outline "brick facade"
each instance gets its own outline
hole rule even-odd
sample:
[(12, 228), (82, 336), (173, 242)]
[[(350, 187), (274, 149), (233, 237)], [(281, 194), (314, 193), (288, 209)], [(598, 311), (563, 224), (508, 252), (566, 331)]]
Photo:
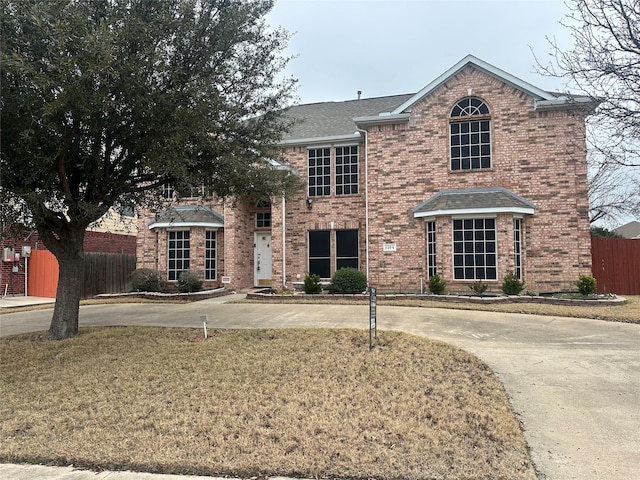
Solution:
[[(293, 282), (302, 281), (309, 268), (309, 231), (330, 231), (331, 273), (336, 269), (336, 231), (358, 230), (359, 269), (369, 272), (369, 283), (383, 290), (418, 291), (428, 280), (425, 218), (416, 218), (412, 209), (442, 191), (501, 187), (535, 205), (534, 214), (494, 213), (497, 251), (496, 280), (484, 280), (492, 291), (499, 291), (504, 275), (514, 270), (514, 218), (521, 218), (523, 277), (530, 291), (570, 290), (580, 274), (589, 274), (591, 266), (587, 189), (584, 108), (570, 102), (556, 108), (536, 108), (537, 97), (506, 74), (502, 76), (472, 61), (452, 73), (406, 110), (407, 114), (371, 122), (365, 126), (367, 134), (345, 139), (356, 130), (349, 126), (341, 137), (285, 143), (282, 150), (285, 161), (306, 180), (308, 169), (308, 148), (329, 147), (331, 154), (331, 186), (329, 195), (308, 197), (307, 190), (294, 194), (283, 203), (282, 199), (272, 199), (272, 287), (280, 290), (292, 287)], [(491, 132), (491, 168), (455, 171), (450, 168), (450, 125), (452, 108), (460, 100), (471, 96), (482, 100), (489, 107)], [(214, 202), (211, 207), (226, 218), (221, 238), (225, 249), (219, 249), (219, 273), (232, 277), (232, 288), (254, 286), (255, 204), (239, 201), (235, 204)], [(436, 235), (436, 268), (448, 283), (448, 290), (465, 292), (473, 281), (454, 279), (452, 227), (456, 216), (439, 213), (434, 216)], [(337, 195), (335, 181), (335, 146), (358, 145), (358, 194)], [(150, 231), (139, 223), (138, 264), (166, 272), (166, 231)], [(365, 161), (368, 165), (369, 254), (367, 259)], [(194, 244), (192, 269), (198, 269), (202, 262), (200, 248)], [(347, 108), (357, 109), (359, 101), (353, 101)], [(385, 244), (394, 247), (384, 251)]]

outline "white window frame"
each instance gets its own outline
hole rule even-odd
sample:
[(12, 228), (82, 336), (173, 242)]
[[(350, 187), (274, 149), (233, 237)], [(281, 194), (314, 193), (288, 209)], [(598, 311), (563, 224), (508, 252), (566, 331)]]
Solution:
[[(218, 241), (217, 230), (205, 229), (205, 255), (204, 274), (205, 280), (214, 281), (217, 279), (217, 261)], [(213, 235), (213, 239), (209, 237)], [(210, 242), (214, 243), (212, 246)]]
[[(190, 229), (169, 229), (167, 232), (167, 279), (172, 282), (177, 281), (182, 272), (190, 269), (190, 249), (191, 251), (190, 242), (191, 242)], [(172, 249), (171, 245), (172, 241), (179, 242), (177, 241), (185, 242), (184, 235), (185, 231), (187, 234), (187, 238), (188, 246), (185, 248), (183, 244), (180, 248), (174, 246)], [(178, 252), (182, 253), (182, 257), (174, 256), (172, 259), (171, 254), (172, 250), (177, 253)], [(172, 239), (171, 236), (179, 233), (183, 234), (181, 239), (176, 238)], [(176, 262), (175, 266), (171, 269), (171, 261)], [(177, 268), (177, 262), (180, 262), (181, 268)], [(185, 266), (185, 261), (186, 263), (186, 269)]]
[(426, 239), (426, 245), (427, 267), (427, 279), (437, 274), (437, 266), (436, 251), (437, 247), (436, 243), (437, 239), (436, 234), (436, 223), (435, 219), (429, 219), (425, 221)]
[(522, 217), (513, 217), (514, 240), (514, 248), (513, 252), (514, 256), (514, 273), (519, 280), (522, 280), (523, 276), (523, 261), (522, 248), (523, 228), (523, 224)]
[[(499, 248), (497, 235), (498, 231), (497, 216), (482, 216), (476, 216), (452, 217), (451, 235), (452, 235), (452, 274), (454, 281), (497, 281), (499, 277), (498, 265), (499, 261)], [(473, 242), (474, 248), (473, 252), (465, 252), (465, 238), (462, 239), (463, 252), (456, 252), (456, 243), (461, 242), (455, 239), (455, 235), (456, 231), (455, 226), (456, 221), (463, 221), (463, 238), (465, 232), (464, 221), (474, 221), (471, 231), (473, 235)], [(494, 231), (494, 239), (489, 241), (484, 241), (484, 251), (480, 253), (476, 253), (476, 241), (475, 234), (476, 230), (475, 225), (477, 220), (483, 220), (486, 224), (486, 220), (493, 220), (494, 224), (493, 233)], [(495, 263), (492, 267), (487, 265), (487, 251), (486, 244), (493, 243), (494, 252), (492, 252), (495, 257)], [(484, 255), (484, 266), (476, 266), (476, 255)], [(473, 265), (466, 265), (465, 258), (466, 255), (474, 255), (474, 260)], [(487, 278), (486, 271), (489, 268), (495, 268), (495, 278)], [(484, 278), (477, 277), (477, 268), (484, 268), (485, 272)], [(466, 278), (466, 268), (473, 268), (473, 278)], [(463, 262), (462, 266), (456, 265), (456, 256), (462, 256)], [(463, 268), (463, 276), (459, 278), (456, 274), (456, 268)], [(487, 232), (486, 227), (482, 231)]]
[[(465, 171), (486, 170), (492, 168), (493, 163), (491, 143), (491, 114), (488, 105), (483, 99), (476, 97), (467, 97), (456, 102), (449, 116), (449, 169), (454, 172)], [(470, 106), (463, 108), (459, 106), (463, 101), (479, 100), (482, 106), (486, 107), (486, 113), (480, 112), (479, 107)], [(482, 159), (488, 157), (489, 166), (482, 166)], [(468, 155), (462, 155), (462, 148), (469, 148)], [(460, 151), (459, 155), (453, 156), (454, 147)], [(468, 132), (462, 132), (463, 125), (468, 125)], [(454, 160), (459, 162), (459, 167), (453, 168)], [(458, 132), (454, 133), (454, 125), (458, 126)], [(478, 136), (477, 141), (473, 141), (474, 134)], [(461, 111), (454, 116), (457, 107)], [(488, 135), (487, 139), (483, 142), (483, 135)], [(487, 129), (483, 130), (485, 122)], [(474, 131), (474, 126), (477, 126), (477, 131)], [(458, 139), (454, 145), (454, 138)], [(474, 168), (474, 161), (478, 162)], [(477, 153), (473, 153), (477, 147)], [(463, 140), (468, 137), (467, 142)]]
[[(307, 153), (308, 191), (308, 196), (312, 197), (331, 196), (331, 148), (326, 146), (318, 146), (320, 147), (308, 148)], [(316, 155), (314, 158), (314, 166), (311, 165), (311, 151), (315, 152), (322, 151), (322, 155)], [(322, 164), (321, 166), (322, 170), (321, 174), (317, 174), (317, 169), (320, 168), (317, 163), (320, 158)], [(329, 172), (325, 173), (325, 168), (329, 168)], [(321, 184), (317, 183), (321, 178)], [(317, 193), (319, 189), (321, 189), (321, 193)], [(313, 187), (311, 184), (313, 178)]]
[[(335, 183), (335, 191), (336, 195), (353, 195), (359, 193), (359, 166), (358, 155), (359, 157), (358, 145), (339, 145), (334, 147), (335, 157), (334, 179)], [(350, 181), (355, 174), (355, 182)], [(345, 169), (349, 169), (349, 173), (345, 173)], [(338, 181), (340, 176), (343, 181)], [(339, 169), (343, 170), (339, 174)], [(345, 176), (349, 181), (345, 181)], [(340, 148), (341, 153), (338, 153)], [(339, 160), (342, 162), (340, 165)], [(355, 154), (353, 151), (355, 148)]]

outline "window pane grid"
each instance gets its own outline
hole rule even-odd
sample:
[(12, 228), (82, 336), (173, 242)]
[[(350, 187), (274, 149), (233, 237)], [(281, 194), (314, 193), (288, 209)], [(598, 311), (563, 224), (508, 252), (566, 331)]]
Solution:
[(520, 219), (514, 219), (514, 273), (518, 279), (522, 280), (522, 250), (521, 252), (522, 220)]
[(488, 120), (475, 120), (463, 122), (453, 123), (450, 125), (451, 131), (451, 170), (466, 170), (486, 168), (490, 168), (491, 164), (490, 129), (490, 124)]
[(168, 231), (168, 281), (174, 281), (178, 279), (181, 272), (189, 270), (190, 262), (190, 230), (186, 230), (182, 231)]
[(358, 253), (358, 230), (340, 230), (336, 232), (336, 270), (343, 268), (359, 268)]
[(271, 212), (257, 212), (256, 215), (256, 228), (267, 228), (271, 227)]
[(476, 219), (454, 220), (453, 225), (453, 248), (454, 278), (462, 280), (497, 280), (497, 264), (495, 219), (488, 219)]
[(309, 275), (317, 274), (322, 278), (330, 278), (330, 231), (309, 231)]
[[(451, 170), (468, 170), (490, 168), (491, 162), (490, 119), (485, 117), (490, 114), (488, 106), (479, 98), (468, 97), (462, 100), (455, 105), (451, 112), (451, 118), (455, 120), (450, 123), (450, 148)], [(466, 118), (474, 116), (486, 116), (480, 119)]]
[(336, 192), (337, 195), (348, 194), (358, 194), (358, 146), (349, 146), (347, 147), (335, 147), (336, 157), (335, 162)]
[(319, 196), (330, 195), (331, 176), (330, 173), (330, 148), (320, 148), (318, 149), (312, 149), (308, 150), (308, 183), (309, 181), (308, 192), (309, 196)]
[(216, 269), (217, 249), (217, 236), (215, 231), (206, 231), (205, 242), (205, 280), (215, 280), (217, 275)]
[(426, 221), (427, 239), (427, 256), (428, 276), (429, 278), (437, 274), (436, 263), (436, 240), (435, 225), (435, 221)]

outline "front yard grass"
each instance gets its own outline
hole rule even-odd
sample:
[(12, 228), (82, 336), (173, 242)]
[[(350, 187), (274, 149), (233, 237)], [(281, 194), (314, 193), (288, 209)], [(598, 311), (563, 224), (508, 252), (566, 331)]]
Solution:
[(488, 367), (472, 355), (447, 344), (395, 332), (380, 332), (378, 346), (368, 351), (368, 332), (353, 330), (287, 330), (213, 331), (213, 338), (200, 342), (199, 330), (126, 327), (83, 329), (77, 337), (59, 342), (39, 341), (41, 334), (28, 334), (1, 339), (0, 461), (69, 464), (85, 468), (210, 475), (254, 476), (279, 475), (308, 478), (399, 479), (536, 479), (520, 428), (499, 380)]

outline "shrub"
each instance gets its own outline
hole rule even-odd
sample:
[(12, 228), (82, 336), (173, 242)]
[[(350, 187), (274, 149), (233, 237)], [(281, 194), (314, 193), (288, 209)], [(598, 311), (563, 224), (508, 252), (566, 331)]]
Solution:
[(428, 285), (430, 292), (437, 295), (441, 294), (445, 291), (446, 283), (439, 274), (435, 274), (429, 278)]
[(365, 291), (367, 287), (367, 279), (365, 274), (355, 268), (341, 268), (335, 272), (332, 281), (332, 290), (336, 293), (345, 293), (350, 294), (361, 293)]
[(320, 283), (320, 279), (319, 275), (315, 274), (311, 275), (307, 274), (304, 280), (304, 292), (308, 294), (317, 294), (321, 293), (322, 289)]
[(130, 286), (132, 291), (151, 292), (162, 292), (165, 288), (165, 284), (159, 272), (155, 270), (147, 268), (141, 268), (133, 271), (129, 277)]
[(487, 290), (488, 286), (487, 284), (479, 281), (477, 281), (470, 285), (469, 286), (469, 287), (475, 294), (480, 295), (484, 293)]
[(503, 279), (502, 290), (506, 295), (519, 295), (525, 288), (525, 282), (518, 279), (514, 272), (508, 272)]
[(177, 287), (180, 293), (185, 293), (196, 292), (202, 290), (203, 281), (198, 277), (196, 273), (188, 270), (181, 273), (177, 282)]
[(597, 285), (597, 280), (590, 275), (581, 275), (578, 281), (575, 282), (575, 284), (582, 295), (590, 295), (594, 293), (596, 289)]

